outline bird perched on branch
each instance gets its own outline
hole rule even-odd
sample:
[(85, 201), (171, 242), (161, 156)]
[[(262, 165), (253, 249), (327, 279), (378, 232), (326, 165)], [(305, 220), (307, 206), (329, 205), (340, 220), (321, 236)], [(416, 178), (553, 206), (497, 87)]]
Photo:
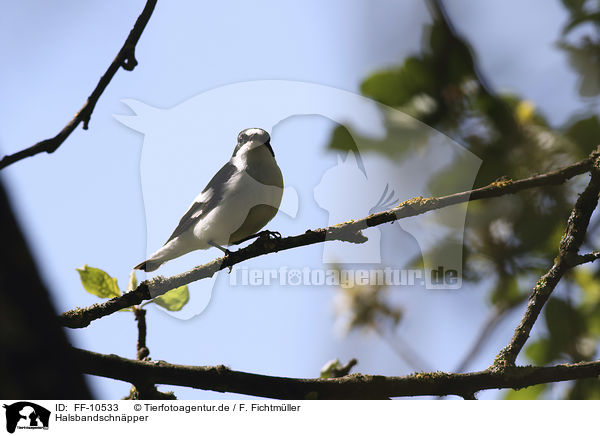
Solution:
[(225, 246), (236, 244), (261, 235), (280, 236), (277, 232), (266, 231), (258, 233), (277, 213), (283, 193), (283, 179), (281, 171), (276, 162), (269, 135), (266, 131), (258, 128), (249, 128), (239, 133), (236, 146), (230, 160), (219, 170), (193, 202), (165, 244), (148, 259), (134, 267), (149, 272), (159, 268), (163, 263), (195, 250), (215, 247), (229, 254)]

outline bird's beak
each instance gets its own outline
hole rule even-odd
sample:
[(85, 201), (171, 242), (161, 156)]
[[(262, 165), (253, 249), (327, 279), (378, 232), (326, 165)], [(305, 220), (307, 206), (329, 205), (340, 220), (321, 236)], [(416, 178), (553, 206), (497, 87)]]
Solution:
[(274, 158), (274, 152), (271, 146), (270, 141), (267, 141), (264, 145), (266, 146)]

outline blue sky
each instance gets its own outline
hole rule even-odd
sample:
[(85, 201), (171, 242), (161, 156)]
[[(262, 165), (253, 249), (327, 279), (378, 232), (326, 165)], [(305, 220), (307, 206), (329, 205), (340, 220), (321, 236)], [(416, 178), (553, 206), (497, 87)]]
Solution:
[[(423, 2), (363, 1), (245, 2), (204, 2), (182, 1), (159, 2), (135, 52), (140, 65), (132, 72), (119, 71), (97, 104), (88, 131), (77, 129), (56, 153), (27, 159), (1, 172), (29, 243), (59, 311), (95, 303), (97, 298), (84, 292), (75, 269), (85, 264), (105, 269), (125, 287), (130, 269), (145, 256), (147, 238), (140, 166), (144, 136), (119, 123), (112, 115), (132, 113), (120, 100), (135, 99), (159, 108), (170, 108), (213, 88), (244, 81), (270, 79), (304, 81), (356, 92), (363, 77), (380, 67), (395, 65), (420, 47), (422, 25), (430, 20)], [(346, 336), (337, 333), (334, 299), (337, 292), (330, 288), (231, 288), (220, 277), (206, 311), (192, 320), (181, 320), (151, 308), (148, 314), (150, 356), (175, 363), (205, 365), (224, 364), (238, 370), (293, 377), (314, 377), (327, 360), (359, 358), (359, 372), (397, 375), (413, 372), (387, 345), (371, 332), (356, 332)], [(0, 5), (0, 57), (4, 60), (0, 85), (0, 153), (11, 153), (57, 133), (79, 109), (122, 44), (145, 2), (20, 0)], [(454, 0), (447, 2), (449, 14), (475, 48), (483, 71), (497, 90), (514, 92), (535, 102), (556, 126), (584, 105), (576, 95), (577, 78), (554, 43), (567, 16), (557, 0), (475, 2)], [(482, 291), (467, 288), (450, 292), (399, 291), (395, 297), (407, 311), (398, 333), (437, 370), (452, 370), (470, 345), (489, 309)], [(327, 214), (315, 202), (311, 191), (336, 157), (324, 151), (331, 125), (322, 119), (293, 119), (280, 127), (290, 141), (274, 145), (282, 170), (299, 195), (300, 222), (280, 214), (269, 227), (290, 235), (327, 224)], [(167, 237), (179, 216), (216, 170), (230, 156), (235, 137), (219, 145), (196, 143), (214, 167), (187, 174), (162, 187), (171, 205), (158, 220), (173, 223), (162, 231)], [(131, 313), (117, 313), (81, 330), (67, 331), (75, 346), (134, 358), (136, 330)], [(521, 312), (503, 322), (471, 369), (485, 369), (497, 351), (508, 340)], [(128, 394), (128, 384), (90, 376), (93, 391), (98, 398), (118, 398)], [(277, 260), (293, 266), (321, 257), (322, 247), (312, 246), (287, 253)], [(180, 398), (238, 398), (243, 396), (167, 387)], [(214, 114), (222, 115), (214, 130), (233, 129), (226, 109), (236, 101), (215, 105)], [(199, 265), (201, 257), (190, 254), (181, 266)], [(248, 262), (248, 266), (263, 266), (273, 261), (266, 258)], [(164, 146), (176, 154), (183, 151), (166, 139)], [(192, 299), (208, 292), (199, 285), (192, 293)], [(302, 150), (313, 149), (318, 161), (308, 159)], [(216, 250), (197, 255), (217, 256)], [(480, 395), (494, 398), (496, 391)]]

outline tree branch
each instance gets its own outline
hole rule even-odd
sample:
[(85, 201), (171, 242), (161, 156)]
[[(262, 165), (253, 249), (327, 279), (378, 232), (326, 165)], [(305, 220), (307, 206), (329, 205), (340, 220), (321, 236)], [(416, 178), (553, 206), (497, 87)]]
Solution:
[(579, 162), (558, 170), (515, 181), (506, 180), (494, 182), (484, 187), (447, 196), (427, 198), (417, 197), (403, 202), (396, 207), (367, 217), (316, 230), (307, 230), (304, 234), (278, 239), (259, 238), (255, 242), (228, 255), (196, 267), (189, 271), (168, 278), (158, 276), (151, 280), (142, 282), (136, 289), (119, 297), (84, 308), (78, 308), (63, 313), (60, 317), (60, 323), (64, 326), (72, 328), (84, 328), (92, 321), (108, 315), (121, 309), (136, 305), (173, 289), (211, 276), (222, 269), (229, 268), (246, 260), (267, 254), (333, 240), (363, 242), (365, 239), (360, 232), (366, 228), (422, 214), (431, 211), (473, 200), (498, 197), (536, 187), (561, 184), (568, 179), (591, 170), (593, 162), (600, 155), (600, 151), (594, 151), (589, 157)]
[(596, 158), (591, 169), (591, 178), (586, 188), (579, 196), (568, 220), (567, 226), (559, 245), (559, 253), (551, 269), (544, 275), (540, 279), (534, 287), (527, 306), (526, 311), (509, 344), (501, 350), (494, 362), (494, 366), (514, 366), (518, 355), (527, 340), (532, 329), (545, 303), (565, 272), (572, 268), (580, 259), (578, 252), (584, 240), (591, 216), (598, 203), (598, 197), (600, 190), (600, 158)]
[(489, 317), (484, 324), (480, 327), (478, 336), (469, 350), (465, 355), (456, 368), (456, 372), (462, 372), (466, 370), (470, 364), (479, 353), (497, 326), (504, 318), (509, 311), (507, 307), (503, 307), (494, 309)]
[(135, 318), (137, 322), (138, 330), (137, 351), (136, 356), (138, 360), (145, 360), (149, 355), (149, 350), (146, 345), (147, 326), (146, 323), (146, 310), (136, 306), (134, 306), (133, 311)]
[(452, 56), (456, 53), (456, 50), (464, 49), (468, 51), (470, 56), (470, 68), (474, 79), (479, 86), (479, 91), (481, 96), (489, 100), (490, 108), (488, 109), (491, 122), (496, 125), (499, 131), (503, 132), (503, 136), (519, 134), (520, 129), (513, 112), (506, 102), (498, 96), (484, 74), (479, 66), (476, 55), (473, 49), (462, 36), (458, 32), (441, 0), (427, 0), (426, 4), (433, 20), (441, 25), (444, 31), (443, 40), (444, 48), (435, 53), (435, 59), (437, 63), (437, 82), (444, 83), (448, 80), (446, 76), (449, 64), (456, 61)]
[(124, 44), (117, 55), (101, 78), (96, 87), (87, 99), (82, 108), (78, 111), (74, 117), (57, 135), (52, 138), (41, 141), (25, 149), (11, 155), (4, 156), (0, 161), (0, 170), (25, 158), (33, 156), (42, 152), (52, 153), (57, 150), (80, 123), (83, 123), (83, 129), (87, 130), (91, 115), (100, 97), (120, 67), (128, 71), (132, 71), (138, 63), (135, 57), (135, 48), (137, 43), (151, 16), (157, 2), (157, 0), (148, 0), (144, 8), (129, 34)]
[(395, 335), (391, 337), (385, 334), (384, 330), (375, 323), (372, 327), (375, 332), (390, 348), (399, 358), (413, 370), (420, 372), (430, 371), (432, 367), (414, 350), (412, 346), (399, 335)]
[(572, 258), (569, 262), (570, 266), (572, 267), (580, 265), (587, 263), (592, 262), (600, 258), (600, 251), (595, 251), (590, 253), (589, 253)]
[(508, 304), (503, 305), (494, 309), (489, 317), (479, 329), (479, 333), (471, 348), (469, 350), (465, 355), (455, 370), (458, 373), (465, 371), (473, 360), (479, 353), (496, 328), (504, 318), (523, 303), (526, 299), (526, 295), (524, 295)]
[[(151, 380), (139, 379), (136, 383), (132, 385), (129, 395), (122, 399), (131, 400), (150, 400), (154, 399), (165, 400), (175, 400), (176, 398), (173, 392), (162, 392), (158, 391), (154, 383)], [(146, 311), (138, 306), (133, 306), (133, 312), (137, 322), (138, 330), (137, 350), (136, 357), (138, 361), (149, 361), (149, 350), (146, 345), (147, 326), (146, 321)]]
[(224, 366), (209, 367), (176, 365), (161, 361), (140, 361), (78, 349), (73, 349), (85, 373), (135, 383), (142, 380), (156, 384), (176, 385), (221, 392), (231, 392), (277, 399), (377, 399), (393, 397), (455, 395), (470, 397), (480, 390), (507, 388), (518, 389), (538, 384), (596, 377), (600, 376), (600, 361), (544, 367), (514, 367), (461, 374), (437, 373), (421, 373), (400, 377), (391, 377), (354, 374), (337, 378), (302, 379), (270, 376), (234, 371)]

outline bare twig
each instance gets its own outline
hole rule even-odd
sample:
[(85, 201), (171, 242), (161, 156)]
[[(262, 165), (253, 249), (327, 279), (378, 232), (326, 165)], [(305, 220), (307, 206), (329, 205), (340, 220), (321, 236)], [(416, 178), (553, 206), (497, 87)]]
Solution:
[(267, 254), (333, 240), (360, 242), (366, 239), (359, 233), (366, 228), (422, 214), (431, 211), (473, 200), (498, 197), (536, 187), (561, 184), (566, 180), (590, 170), (595, 159), (600, 153), (596, 150), (588, 158), (559, 170), (515, 181), (506, 180), (494, 182), (484, 187), (442, 197), (423, 198), (417, 197), (404, 202), (392, 209), (329, 227), (313, 230), (307, 230), (304, 234), (278, 239), (259, 239), (250, 245), (181, 274), (166, 278), (159, 275), (152, 280), (142, 282), (136, 289), (116, 298), (84, 308), (78, 308), (63, 313), (60, 317), (61, 325), (72, 328), (83, 328), (93, 321), (122, 309), (141, 303), (177, 287), (210, 277), (220, 270), (231, 267), (246, 260)]
[(503, 131), (504, 135), (519, 133), (520, 129), (512, 111), (506, 102), (499, 97), (483, 73), (478, 64), (477, 58), (472, 48), (456, 29), (442, 1), (440, 0), (427, 0), (426, 4), (430, 12), (432, 18), (444, 28), (444, 36), (443, 40), (444, 48), (437, 53), (435, 59), (437, 65), (434, 72), (438, 74), (437, 83), (446, 83), (447, 77), (448, 64), (456, 61), (452, 56), (455, 54), (457, 49), (461, 48), (469, 51), (470, 55), (470, 66), (473, 77), (479, 85), (480, 94), (491, 102), (490, 114), (494, 114), (490, 121), (498, 125), (499, 131)]
[(497, 356), (494, 363), (494, 367), (513, 366), (519, 353), (527, 340), (533, 326), (550, 295), (564, 274), (577, 263), (580, 258), (578, 251), (584, 240), (590, 218), (598, 203), (598, 195), (600, 191), (600, 157), (594, 161), (591, 171), (591, 178), (586, 188), (579, 196), (569, 218), (565, 232), (560, 242), (558, 255), (552, 267), (546, 274), (542, 276), (533, 289), (525, 313), (510, 342)]
[(582, 255), (579, 255), (571, 259), (570, 258), (569, 265), (572, 267), (580, 265), (587, 263), (592, 262), (600, 258), (600, 251), (596, 251)]
[[(448, 14), (446, 8), (441, 0), (427, 0), (426, 4), (430, 12), (432, 18), (442, 24), (445, 30), (446, 43), (455, 44), (466, 45), (464, 39), (460, 36)], [(473, 64), (472, 66), (475, 77), (481, 87), (487, 95), (496, 97), (494, 90), (487, 79), (480, 70), (475, 59), (473, 59)], [(510, 112), (508, 107), (506, 112)]]
[(477, 337), (472, 346), (465, 355), (455, 371), (459, 373), (465, 371), (473, 360), (479, 353), (500, 322), (510, 313), (515, 309), (520, 306), (522, 302), (526, 299), (526, 295), (508, 305), (497, 307), (493, 310), (488, 318), (480, 329)]
[(41, 141), (25, 149), (11, 155), (4, 156), (0, 161), (0, 169), (26, 158), (33, 156), (42, 152), (52, 153), (57, 150), (80, 123), (83, 123), (83, 129), (87, 129), (93, 111), (98, 100), (120, 67), (128, 71), (132, 71), (138, 63), (135, 57), (135, 47), (154, 10), (157, 0), (148, 0), (143, 10), (137, 20), (133, 28), (130, 32), (124, 44), (115, 58), (112, 62), (83, 106), (72, 119), (57, 135), (52, 138)]
[(138, 360), (145, 360), (149, 355), (149, 350), (146, 345), (146, 336), (147, 332), (146, 317), (146, 310), (141, 308), (137, 306), (134, 306), (133, 311), (135, 318), (137, 322), (138, 329), (137, 352), (136, 356)]
[[(139, 400), (144, 399), (149, 400), (153, 399), (160, 400), (172, 400), (176, 398), (173, 392), (160, 392), (151, 380), (139, 379), (133, 383), (128, 396), (123, 399), (128, 400)], [(138, 330), (137, 350), (136, 357), (138, 361), (149, 361), (149, 350), (146, 345), (147, 326), (146, 323), (146, 311), (138, 306), (133, 306), (133, 312), (137, 322)]]
[(393, 397), (447, 395), (470, 397), (476, 392), (488, 389), (510, 388), (517, 389), (538, 384), (596, 377), (600, 376), (600, 361), (544, 367), (509, 367), (498, 370), (488, 370), (464, 374), (432, 373), (419, 373), (402, 377), (391, 377), (354, 374), (336, 378), (302, 379), (270, 376), (234, 371), (224, 366), (210, 367), (176, 365), (161, 361), (140, 361), (127, 359), (114, 355), (105, 355), (75, 348), (75, 353), (85, 373), (135, 383), (142, 379), (155, 384), (175, 385), (222, 392), (232, 392), (262, 397), (284, 399), (379, 399)]
[(375, 324), (373, 328), (379, 337), (390, 347), (393, 352), (413, 370), (421, 372), (424, 371), (430, 371), (431, 367), (413, 348), (412, 346), (399, 335), (394, 335), (393, 337), (386, 335), (385, 331), (379, 326)]
[(465, 355), (455, 371), (459, 373), (465, 370), (477, 355), (500, 321), (504, 318), (507, 313), (507, 308), (495, 308), (480, 330), (478, 335), (472, 346)]

